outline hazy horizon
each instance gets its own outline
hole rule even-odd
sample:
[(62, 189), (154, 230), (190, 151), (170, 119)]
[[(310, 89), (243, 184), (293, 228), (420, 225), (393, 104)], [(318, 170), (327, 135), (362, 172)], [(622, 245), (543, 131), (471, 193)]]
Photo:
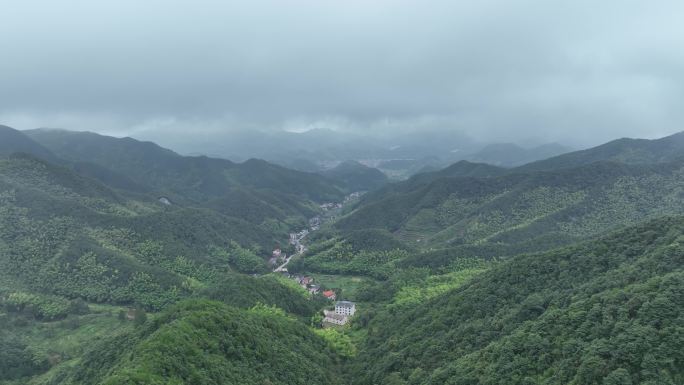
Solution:
[(539, 1), (486, 1), (475, 4), (434, 1), (429, 3), (413, 1), (343, 2), (288, 1), (218, 2), (151, 1), (143, 3), (127, 1), (89, 3), (81, 2), (9, 1), (4, 5), (0, 36), (5, 58), (0, 64), (0, 123), (20, 129), (48, 127), (90, 131), (116, 136), (128, 136), (167, 145), (170, 137), (179, 142), (230, 138), (231, 133), (253, 130), (299, 132), (317, 128), (381, 137), (413, 132), (457, 132), (483, 143), (511, 142), (527, 146), (556, 142), (577, 148), (592, 146), (620, 137), (657, 138), (682, 130), (684, 93), (684, 54), (679, 48), (684, 40), (684, 30), (678, 19), (684, 4), (674, 1), (621, 1), (554, 3)]

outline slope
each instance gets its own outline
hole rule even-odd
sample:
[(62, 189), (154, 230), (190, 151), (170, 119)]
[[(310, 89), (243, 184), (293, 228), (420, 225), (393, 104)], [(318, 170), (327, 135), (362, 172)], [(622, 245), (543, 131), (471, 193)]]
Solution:
[(558, 169), (575, 167), (601, 161), (612, 161), (629, 164), (639, 164), (668, 162), (680, 159), (684, 154), (684, 131), (669, 136), (653, 140), (624, 138), (616, 140), (585, 150), (577, 151), (538, 161), (516, 168), (514, 172), (523, 172)]
[(0, 274), (5, 285), (12, 288), (91, 301), (128, 304), (137, 303), (156, 309), (187, 295), (197, 286), (211, 283), (229, 268), (254, 272), (267, 270), (263, 257), (279, 239), (269, 223), (262, 226), (204, 208), (166, 206), (151, 198), (134, 199), (92, 180), (75, 174), (69, 170), (21, 154), (0, 161)]
[(665, 214), (684, 212), (684, 160), (670, 163), (647, 165), (628, 165), (613, 163), (596, 163), (576, 168), (545, 172), (521, 173), (485, 178), (440, 178), (426, 184), (391, 186), (380, 194), (374, 194), (364, 199), (353, 213), (339, 221), (336, 225), (341, 230), (381, 228), (391, 231), (401, 239), (413, 244), (418, 243), (432, 247), (437, 245), (484, 244), (514, 245), (523, 241), (546, 248), (579, 240), (624, 225)]
[(336, 368), (334, 354), (327, 349), (326, 342), (303, 325), (276, 308), (258, 306), (245, 310), (239, 310), (217, 302), (205, 301), (193, 301), (179, 304), (167, 310), (158, 318), (141, 329), (120, 335), (97, 346), (84, 357), (84, 364), (79, 366), (74, 373), (61, 378), (59, 383), (68, 384), (289, 384), (341, 384)]
[(527, 149), (511, 143), (489, 144), (476, 153), (467, 156), (466, 159), (473, 162), (478, 162), (491, 164), (506, 167), (513, 167), (522, 165), (536, 160), (545, 159), (565, 153), (569, 152), (571, 149), (556, 143), (551, 143)]
[(388, 179), (386, 175), (378, 169), (366, 166), (356, 161), (345, 161), (333, 168), (320, 173), (342, 186), (349, 192), (374, 190), (382, 186), (387, 183)]
[(14, 153), (26, 153), (45, 160), (52, 161), (56, 161), (56, 156), (47, 149), (19, 131), (4, 125), (0, 125), (0, 157), (5, 157)]
[(262, 161), (252, 159), (239, 165), (228, 160), (203, 157), (184, 157), (150, 142), (143, 142), (128, 138), (114, 138), (87, 132), (79, 132), (39, 129), (24, 132), (30, 137), (55, 153), (59, 157), (74, 162), (86, 162), (93, 163), (125, 176), (139, 184), (153, 188), (161, 194), (168, 195), (178, 200), (189, 199), (201, 201), (221, 196), (225, 190), (235, 187), (249, 187), (276, 190), (306, 198), (321, 201), (342, 199), (343, 194), (330, 181), (320, 175), (291, 170)]
[(354, 366), (355, 384), (539, 384), (678, 384), (684, 382), (684, 356), (680, 347), (684, 345), (684, 258), (684, 217), (660, 219), (621, 231), (596, 241), (535, 255), (522, 255), (497, 265), (456, 289), (425, 303), (380, 312), (368, 325), (368, 341)]

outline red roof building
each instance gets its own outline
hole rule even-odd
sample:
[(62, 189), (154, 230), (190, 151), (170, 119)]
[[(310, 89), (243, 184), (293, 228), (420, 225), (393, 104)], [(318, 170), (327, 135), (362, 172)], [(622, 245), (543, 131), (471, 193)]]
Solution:
[(327, 290), (322, 293), (324, 297), (328, 298), (329, 299), (334, 300), (336, 299), (336, 295), (334, 291), (330, 290)]

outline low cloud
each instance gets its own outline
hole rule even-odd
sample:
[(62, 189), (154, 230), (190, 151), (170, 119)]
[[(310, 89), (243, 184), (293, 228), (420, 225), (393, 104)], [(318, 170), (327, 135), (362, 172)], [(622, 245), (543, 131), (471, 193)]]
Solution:
[(683, 130), (684, 78), (684, 28), (677, 16), (684, 13), (684, 3), (675, 0), (648, 2), (628, 0), (553, 2), (538, 0), (464, 2), (442, 1), (251, 1), (247, 2), (187, 1), (104, 1), (98, 2), (17, 0), (4, 3), (0, 34), (3, 59), (0, 63), (0, 122), (23, 129), (43, 126), (59, 127), (162, 140), (170, 135), (181, 136), (250, 129), (301, 131), (315, 127), (387, 135), (413, 130), (458, 130), (484, 141), (562, 141), (577, 145), (592, 144), (622, 136), (653, 137)]

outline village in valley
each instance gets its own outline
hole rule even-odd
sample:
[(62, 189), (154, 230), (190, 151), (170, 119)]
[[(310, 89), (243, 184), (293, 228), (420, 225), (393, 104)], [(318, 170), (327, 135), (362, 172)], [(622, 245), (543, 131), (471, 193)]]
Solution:
[(342, 203), (324, 203), (319, 206), (326, 214), (324, 217), (318, 216), (309, 219), (308, 227), (298, 232), (289, 234), (289, 242), (296, 252), (289, 256), (278, 247), (274, 249), (269, 260), (269, 264), (274, 267), (273, 272), (280, 274), (284, 277), (293, 280), (313, 296), (319, 295), (334, 303), (334, 310), (323, 310), (324, 316), (321, 324), (322, 328), (347, 325), (356, 312), (356, 303), (338, 298), (338, 295), (333, 288), (324, 288), (316, 282), (313, 277), (301, 274), (290, 274), (287, 267), (292, 258), (302, 255), (307, 251), (304, 240), (311, 232), (319, 230), (324, 221), (331, 221), (335, 219), (335, 214), (341, 210), (345, 205), (359, 198), (364, 193), (360, 192), (354, 192), (346, 197)]

